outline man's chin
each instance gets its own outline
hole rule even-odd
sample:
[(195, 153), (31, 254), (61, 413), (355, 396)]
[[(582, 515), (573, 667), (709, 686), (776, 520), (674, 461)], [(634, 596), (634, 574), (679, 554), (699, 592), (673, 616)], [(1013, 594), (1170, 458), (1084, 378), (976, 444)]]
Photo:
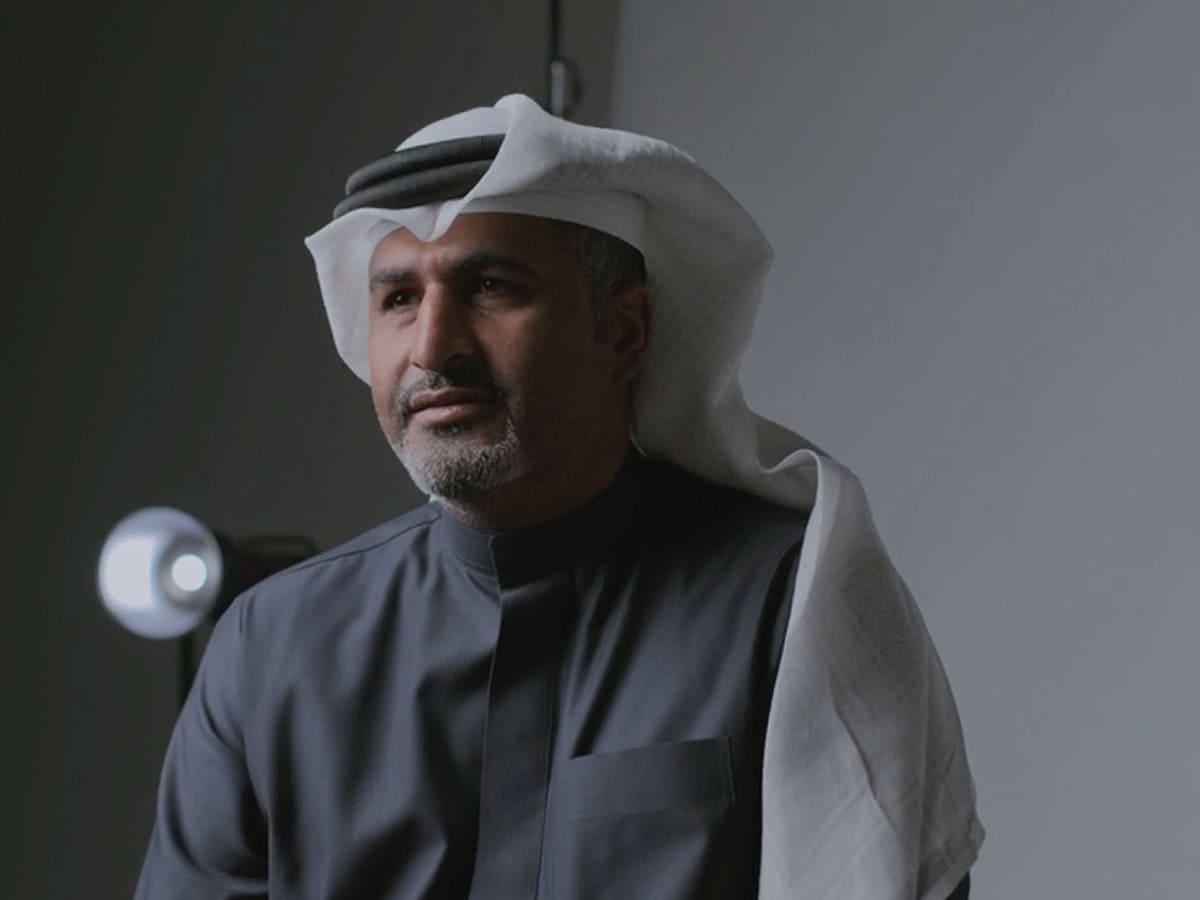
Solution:
[(417, 487), (431, 496), (449, 499), (477, 496), (493, 490), (512, 479), (521, 468), (519, 446), (511, 433), (494, 434), (492, 429), (460, 423), (407, 430), (403, 444), (394, 447), (397, 455)]

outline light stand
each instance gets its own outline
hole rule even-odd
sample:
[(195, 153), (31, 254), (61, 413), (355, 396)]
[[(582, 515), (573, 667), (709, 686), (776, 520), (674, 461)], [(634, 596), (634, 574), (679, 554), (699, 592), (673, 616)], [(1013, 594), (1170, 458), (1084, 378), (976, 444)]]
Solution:
[(287, 536), (252, 537), (237, 542), (215, 532), (187, 513), (168, 507), (149, 507), (126, 516), (110, 532), (101, 550), (97, 572), (98, 591), (104, 607), (127, 630), (150, 639), (178, 639), (178, 687), (181, 706), (190, 688), (195, 668), (194, 632), (203, 621), (215, 621), (241, 592), (270, 575), (314, 555), (318, 548), (307, 538)]
[(549, 0), (548, 9), (548, 30), (546, 108), (552, 115), (565, 119), (569, 119), (582, 94), (582, 85), (575, 63), (561, 55), (560, 47), (561, 37), (561, 0)]

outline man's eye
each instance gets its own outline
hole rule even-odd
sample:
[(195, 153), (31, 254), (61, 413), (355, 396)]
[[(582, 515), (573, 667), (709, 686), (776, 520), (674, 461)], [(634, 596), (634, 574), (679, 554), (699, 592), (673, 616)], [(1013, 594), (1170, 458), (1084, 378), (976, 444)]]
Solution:
[(405, 289), (392, 291), (384, 295), (380, 303), (381, 309), (388, 310), (409, 306), (416, 302), (417, 296), (415, 291)]
[(481, 293), (492, 294), (506, 293), (511, 292), (511, 286), (508, 282), (495, 278), (482, 278), (479, 282), (479, 289)]
[(527, 297), (528, 291), (521, 283), (501, 278), (491, 277), (481, 277), (475, 282), (474, 293), (476, 300), (490, 304), (494, 303), (507, 304), (520, 302)]

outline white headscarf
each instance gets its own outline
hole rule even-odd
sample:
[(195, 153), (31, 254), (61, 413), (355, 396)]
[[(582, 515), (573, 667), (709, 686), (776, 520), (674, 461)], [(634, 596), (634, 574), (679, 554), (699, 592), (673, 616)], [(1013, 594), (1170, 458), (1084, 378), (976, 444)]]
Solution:
[(357, 209), (336, 219), (308, 238), (338, 352), (354, 372), (367, 381), (368, 265), (382, 236), (401, 225), (427, 241), (443, 235), (460, 212), (522, 212), (587, 225), (620, 237), (643, 251), (649, 276), (652, 334), (635, 394), (632, 438), (645, 454), (670, 460), (698, 475), (810, 513), (766, 736), (760, 900), (943, 900), (973, 864), (983, 838), (956, 708), (943, 670), (915, 604), (878, 540), (861, 486), (851, 473), (801, 437), (749, 410), (737, 376), (773, 251), (758, 227), (737, 201), (682, 151), (645, 136), (573, 124), (549, 115), (527, 97), (514, 95), (428, 125), (396, 149), (474, 135), (505, 134), (495, 160), (474, 188), (462, 198), (410, 209)]

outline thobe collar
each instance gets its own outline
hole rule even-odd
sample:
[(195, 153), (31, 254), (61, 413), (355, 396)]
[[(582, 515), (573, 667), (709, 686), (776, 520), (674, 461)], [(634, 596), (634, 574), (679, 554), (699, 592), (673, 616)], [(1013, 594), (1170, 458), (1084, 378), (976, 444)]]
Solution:
[(441, 538), (454, 554), (467, 565), (494, 573), (502, 585), (522, 582), (570, 567), (605, 550), (634, 522), (646, 489), (649, 463), (632, 447), (625, 461), (612, 482), (591, 500), (564, 514), (528, 527), (503, 531), (487, 531), (467, 525), (438, 503), (434, 504), (440, 514), (435, 526)]

